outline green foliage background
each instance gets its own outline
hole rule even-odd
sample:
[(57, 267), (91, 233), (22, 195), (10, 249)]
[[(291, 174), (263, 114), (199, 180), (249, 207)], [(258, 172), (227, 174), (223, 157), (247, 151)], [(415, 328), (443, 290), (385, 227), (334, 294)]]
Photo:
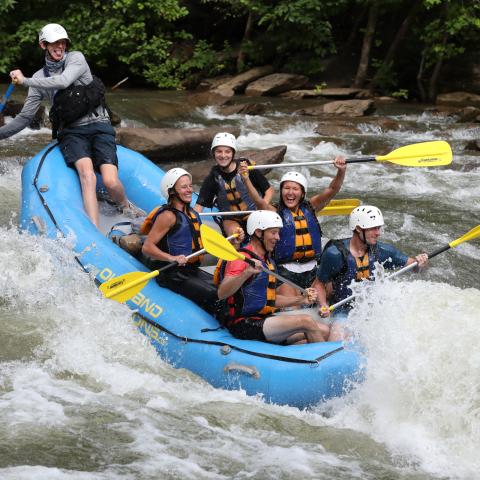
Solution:
[[(29, 76), (41, 65), (42, 55), (36, 40), (40, 27), (49, 22), (61, 23), (68, 30), (74, 49), (82, 50), (95, 72), (112, 83), (128, 75), (133, 83), (173, 89), (194, 85), (203, 77), (236, 72), (258, 65), (270, 63), (279, 71), (307, 74), (315, 84), (322, 81), (322, 71), (333, 56), (349, 58), (353, 65), (358, 60), (369, 10), (375, 5), (379, 11), (369, 63), (369, 80), (375, 77), (375, 89), (384, 93), (415, 91), (419, 76), (427, 79), (446, 62), (469, 51), (475, 51), (480, 39), (480, 2), (475, 0), (185, 0), (81, 0), (66, 2), (48, 0), (0, 0), (0, 74), (19, 67)], [(385, 55), (406, 15), (412, 7), (416, 8), (415, 17), (394, 58), (385, 62)], [(345, 78), (345, 84), (351, 83), (349, 78)]]

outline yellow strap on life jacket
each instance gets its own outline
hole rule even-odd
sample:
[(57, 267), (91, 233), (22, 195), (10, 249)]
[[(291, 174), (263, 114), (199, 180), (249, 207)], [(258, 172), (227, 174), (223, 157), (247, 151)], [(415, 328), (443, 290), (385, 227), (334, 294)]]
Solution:
[(227, 199), (230, 204), (230, 211), (236, 211), (234, 210), (243, 211), (247, 211), (248, 207), (246, 203), (242, 199), (241, 195), (236, 188), (236, 182), (234, 177), (230, 183), (226, 182), (224, 184), (226, 192)]
[[(194, 229), (196, 239), (192, 231), (192, 253), (203, 249), (203, 244), (200, 233), (200, 224), (197, 217), (192, 209), (188, 208), (188, 216), (189, 216)], [(188, 260), (188, 264), (197, 264), (201, 263), (202, 259), (203, 259), (204, 255), (199, 255)]]
[(294, 219), (295, 227), (295, 251), (293, 255), (293, 260), (297, 260), (315, 257), (315, 251), (313, 247), (312, 239), (308, 229), (308, 225), (307, 220), (302, 211), (299, 208), (297, 214), (292, 214)]
[[(266, 304), (258, 313), (262, 315), (267, 315), (272, 314), (278, 309), (275, 307), (276, 295), (276, 278), (272, 275), (268, 275), (267, 295), (267, 299)], [(274, 266), (270, 261), (266, 261), (269, 271), (274, 271)]]
[(359, 257), (355, 257), (357, 271), (356, 272), (356, 281), (360, 281), (371, 278), (370, 277), (370, 269), (368, 252), (367, 251), (361, 260)]
[(220, 287), (219, 286), (221, 282), (222, 270), (224, 263), (225, 265), (225, 260), (219, 259), (218, 259), (213, 275), (213, 282), (216, 287)]

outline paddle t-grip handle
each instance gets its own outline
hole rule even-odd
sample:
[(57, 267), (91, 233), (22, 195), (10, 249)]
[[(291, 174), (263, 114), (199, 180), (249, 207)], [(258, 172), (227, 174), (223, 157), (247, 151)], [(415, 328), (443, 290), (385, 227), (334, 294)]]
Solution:
[(346, 161), (347, 165), (349, 163), (360, 163), (376, 161), (376, 157), (372, 156), (368, 157), (355, 157), (347, 158)]
[(450, 244), (448, 244), (441, 247), (440, 247), (434, 251), (428, 254), (428, 258), (430, 259), (451, 248)]

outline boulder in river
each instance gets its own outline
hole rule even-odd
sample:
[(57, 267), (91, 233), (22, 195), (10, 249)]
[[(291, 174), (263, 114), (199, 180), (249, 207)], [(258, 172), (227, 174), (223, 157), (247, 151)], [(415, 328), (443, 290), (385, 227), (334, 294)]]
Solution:
[(225, 116), (238, 114), (253, 115), (261, 115), (265, 113), (266, 109), (266, 105), (263, 103), (253, 103), (249, 104), (245, 103), (243, 104), (225, 105), (216, 107), (216, 111), (220, 114)]
[(466, 104), (473, 103), (480, 104), (480, 95), (475, 94), (466, 92), (458, 91), (459, 92), (454, 92), (439, 94), (436, 99), (437, 103), (459, 103)]
[(210, 152), (210, 148), (212, 140), (216, 133), (223, 131), (231, 133), (237, 136), (240, 134), (240, 128), (218, 126), (217, 127), (199, 128), (187, 128), (183, 129), (173, 128), (117, 128), (117, 142), (122, 145), (139, 152), (155, 162), (166, 162), (178, 159), (190, 160), (207, 157)]
[(480, 122), (480, 109), (476, 107), (472, 106), (468, 106), (458, 110), (455, 114), (459, 122), (463, 123), (476, 122)]
[[(37, 111), (34, 118), (29, 126), (32, 130), (33, 129), (37, 130), (44, 127), (50, 128), (51, 126), (45, 106), (41, 105)], [(5, 116), (15, 117), (19, 114), (23, 107), (23, 103), (11, 100), (7, 102), (2, 113)]]
[(222, 83), (216, 85), (211, 91), (228, 97), (238, 93), (243, 93), (248, 84), (262, 77), (265, 77), (273, 72), (273, 66), (269, 65), (264, 66), (255, 67), (233, 77)]
[[(261, 165), (275, 164), (283, 162), (285, 154), (287, 150), (287, 145), (281, 145), (260, 150), (249, 150), (239, 151), (237, 155), (236, 155), (238, 159), (243, 157), (248, 159), (256, 164)], [(265, 169), (261, 172), (266, 175), (272, 170), (270, 169)]]
[(249, 84), (245, 91), (245, 95), (250, 96), (279, 95), (278, 94), (294, 89), (302, 88), (308, 83), (308, 79), (306, 76), (293, 74), (281, 73), (275, 73), (261, 78)]
[(188, 104), (194, 108), (199, 107), (214, 105), (223, 105), (227, 104), (230, 100), (229, 96), (222, 95), (215, 91), (207, 91), (199, 93), (193, 93), (189, 94), (186, 100)]
[(341, 115), (353, 117), (368, 115), (375, 111), (375, 105), (373, 100), (338, 100), (340, 101), (335, 101), (309, 108), (302, 109), (295, 112), (295, 114), (317, 116), (326, 114), (333, 115)]

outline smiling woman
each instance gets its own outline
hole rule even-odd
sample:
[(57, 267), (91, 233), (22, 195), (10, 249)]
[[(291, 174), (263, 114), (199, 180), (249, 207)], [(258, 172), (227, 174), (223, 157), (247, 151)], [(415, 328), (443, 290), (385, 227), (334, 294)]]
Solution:
[(142, 227), (142, 231), (148, 234), (142, 249), (143, 262), (152, 270), (160, 269), (173, 262), (177, 264), (175, 268), (170, 268), (167, 273), (158, 275), (157, 281), (160, 285), (183, 295), (196, 303), (212, 314), (218, 299), (216, 288), (213, 284), (212, 277), (198, 268), (203, 255), (188, 257), (203, 248), (200, 232), (201, 219), (198, 213), (190, 207), (193, 191), (191, 174), (181, 168), (174, 168), (165, 173), (160, 186), (163, 197), (169, 200), (165, 206), (155, 208), (146, 219)]
[[(258, 208), (276, 211), (282, 219), (283, 225), (280, 231), (280, 237), (274, 253), (274, 258), (278, 266), (279, 273), (301, 287), (306, 288), (311, 287), (319, 291), (319, 286), (316, 278), (317, 262), (321, 255), (322, 241), (322, 232), (317, 215), (341, 189), (346, 173), (346, 160), (338, 155), (333, 162), (337, 169), (337, 174), (326, 189), (314, 195), (307, 201), (308, 182), (304, 175), (296, 171), (290, 171), (284, 174), (280, 180), (280, 200), (277, 206), (271, 205), (260, 196), (249, 177), (251, 168), (244, 162), (239, 169), (249, 194)], [(283, 283), (278, 290), (280, 294), (289, 296), (298, 294), (298, 290), (290, 285)]]

